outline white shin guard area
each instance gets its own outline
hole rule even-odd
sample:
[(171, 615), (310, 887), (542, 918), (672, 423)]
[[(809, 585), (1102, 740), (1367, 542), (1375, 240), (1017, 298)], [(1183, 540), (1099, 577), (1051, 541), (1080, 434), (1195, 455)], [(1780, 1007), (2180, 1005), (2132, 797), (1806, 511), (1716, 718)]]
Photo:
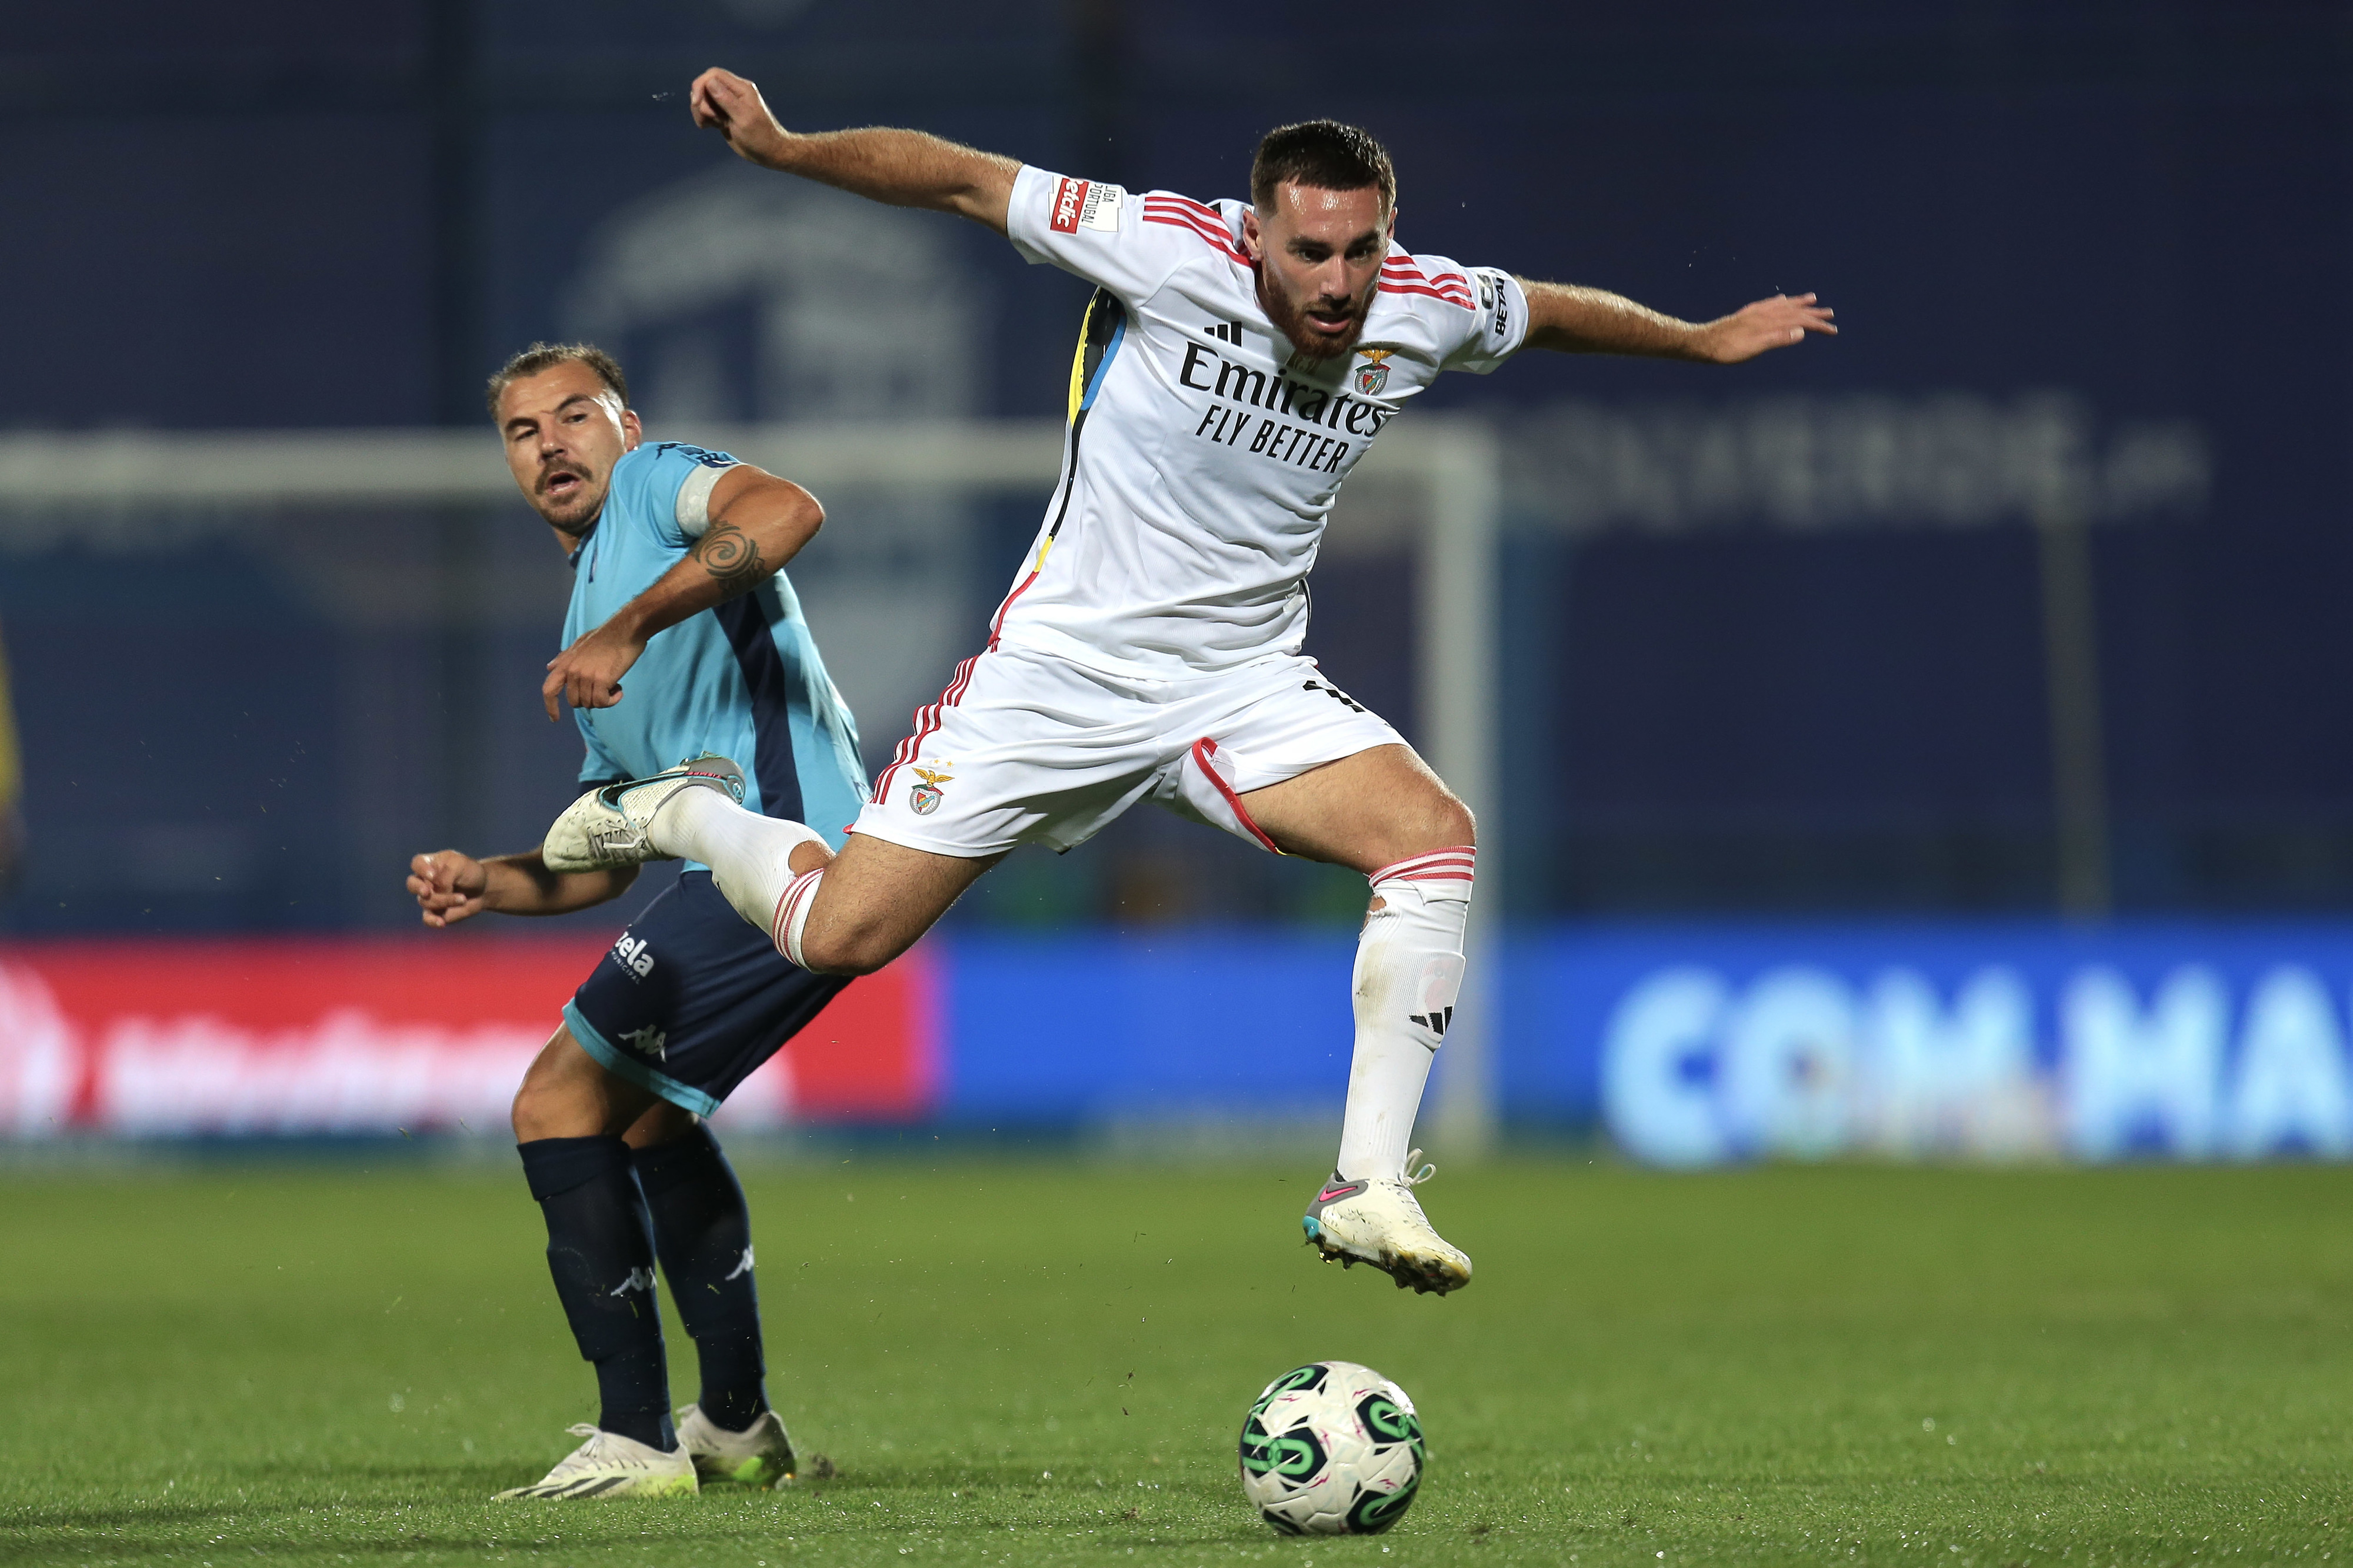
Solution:
[(1368, 915), (1360, 940), (1354, 974), (1355, 1047), (1343, 1132), (1335, 1170), (1343, 1180), (1401, 1178), (1416, 1117), (1433, 1059), (1451, 1019), (1464, 969), (1463, 939), (1475, 868), (1475, 849), (1463, 846), (1413, 858), (1374, 872), (1371, 891), (1385, 906)]
[(735, 804), (717, 790), (699, 787), (683, 790), (663, 805), (649, 830), (655, 845), (666, 853), (710, 865), (717, 889), (744, 921), (772, 934), (780, 899), (796, 879), (788, 862), (793, 850), (803, 842), (825, 846), (823, 837), (801, 823), (759, 816)]

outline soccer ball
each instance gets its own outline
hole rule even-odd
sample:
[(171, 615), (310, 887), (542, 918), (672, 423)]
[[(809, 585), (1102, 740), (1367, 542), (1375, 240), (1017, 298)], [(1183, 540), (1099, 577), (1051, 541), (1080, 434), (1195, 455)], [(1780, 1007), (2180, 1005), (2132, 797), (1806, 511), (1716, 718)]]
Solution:
[(1399, 1387), (1362, 1364), (1335, 1361), (1301, 1366), (1271, 1383), (1250, 1408), (1240, 1437), (1240, 1471), (1245, 1497), (1269, 1524), (1284, 1534), (1375, 1534), (1386, 1531), (1406, 1513), (1417, 1493), (1425, 1459), (1424, 1436), (1412, 1402)]

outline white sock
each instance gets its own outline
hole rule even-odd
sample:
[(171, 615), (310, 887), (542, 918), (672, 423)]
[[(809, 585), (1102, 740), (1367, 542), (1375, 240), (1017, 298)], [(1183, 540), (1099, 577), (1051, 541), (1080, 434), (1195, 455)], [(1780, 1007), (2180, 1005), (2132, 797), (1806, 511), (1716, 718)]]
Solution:
[(826, 844), (821, 836), (801, 823), (763, 816), (744, 809), (717, 789), (696, 786), (680, 790), (662, 805), (649, 827), (649, 838), (661, 851), (710, 865), (716, 888), (743, 919), (775, 936), (780, 901), (796, 879), (788, 862), (793, 850), (802, 843)]
[(803, 934), (827, 868), (820, 867), (797, 877), (788, 886), (780, 900), (769, 929), (773, 945), (792, 963), (806, 970), (808, 966), (804, 955)]
[(1414, 1122), (1436, 1051), (1451, 1019), (1464, 968), (1462, 943), (1475, 867), (1475, 848), (1463, 847), (1437, 851), (1382, 868), (1368, 879), (1385, 907), (1369, 914), (1360, 939), (1354, 975), (1355, 1048), (1336, 1172), (1342, 1180), (1398, 1179), (1403, 1175)]

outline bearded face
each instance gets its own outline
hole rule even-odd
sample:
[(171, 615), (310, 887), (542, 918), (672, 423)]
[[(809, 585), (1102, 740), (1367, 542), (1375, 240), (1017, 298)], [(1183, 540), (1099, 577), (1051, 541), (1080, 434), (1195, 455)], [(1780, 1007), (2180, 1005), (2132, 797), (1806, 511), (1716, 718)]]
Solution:
[(1260, 303), (1303, 359), (1323, 363), (1346, 354), (1359, 339), (1388, 247), (1395, 215), (1384, 209), (1378, 187), (1329, 190), (1293, 183), (1277, 186), (1271, 208), (1245, 213), (1243, 244), (1257, 266)]

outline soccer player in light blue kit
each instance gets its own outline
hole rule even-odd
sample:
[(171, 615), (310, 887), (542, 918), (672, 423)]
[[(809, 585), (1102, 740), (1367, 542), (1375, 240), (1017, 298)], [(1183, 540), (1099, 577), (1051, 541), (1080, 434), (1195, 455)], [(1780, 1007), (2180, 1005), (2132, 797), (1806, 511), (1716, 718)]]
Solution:
[[(702, 1479), (774, 1484), (796, 1468), (785, 1426), (767, 1404), (748, 1216), (741, 1186), (702, 1120), (847, 984), (795, 967), (716, 894), (707, 868), (690, 862), (676, 886), (651, 902), (581, 985), (517, 1093), (512, 1119), (528, 1184), (547, 1221), (551, 1272), (583, 1356), (596, 1367), (602, 1407), (598, 1422), (543, 1480), (501, 1497), (618, 1497), (693, 1492)], [(826, 672), (782, 566), (819, 528), (823, 511), (807, 490), (722, 453), (675, 443), (645, 443), (618, 364), (592, 346), (539, 344), (512, 359), (490, 382), (489, 399), (518, 486), (568, 554), (575, 577), (563, 637), (569, 655), (628, 649), (628, 692), (553, 672), (543, 692), (551, 721), (568, 700), (586, 750), (580, 779), (589, 786), (646, 775), (708, 753), (750, 760), (749, 772), (714, 758), (717, 783), (752, 812), (828, 826), (836, 847), (867, 795), (853, 721)], [(554, 872), (538, 850), (482, 859), (446, 850), (414, 858), (408, 882), (428, 926), (443, 927), (482, 911), (545, 915), (580, 910), (620, 895), (635, 869)], [(701, 1357), (702, 1397), (672, 1421), (654, 1281), (657, 1258)]]

